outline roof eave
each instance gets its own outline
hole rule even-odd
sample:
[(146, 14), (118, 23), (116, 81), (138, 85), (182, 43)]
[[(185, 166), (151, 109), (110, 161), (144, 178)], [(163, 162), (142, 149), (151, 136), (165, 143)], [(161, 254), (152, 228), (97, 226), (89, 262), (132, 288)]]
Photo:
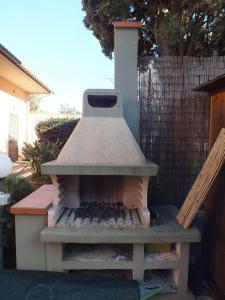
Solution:
[(22, 65), (21, 64), (20, 68), (23, 72), (38, 84), (44, 89), (46, 90), (46, 92), (50, 94), (54, 94), (54, 92), (41, 81), (36, 77), (27, 69)]
[(17, 68), (21, 71), (27, 76), (34, 81), (41, 87), (46, 91), (46, 94), (53, 94), (55, 93), (40, 80), (30, 71), (25, 67), (19, 59), (18, 59), (9, 51), (2, 45), (0, 43), (0, 54), (2, 55), (11, 63)]
[(193, 91), (204, 92), (213, 93), (211, 92), (218, 91), (224, 89), (225, 89), (225, 74), (223, 74), (219, 76), (200, 85), (192, 89)]

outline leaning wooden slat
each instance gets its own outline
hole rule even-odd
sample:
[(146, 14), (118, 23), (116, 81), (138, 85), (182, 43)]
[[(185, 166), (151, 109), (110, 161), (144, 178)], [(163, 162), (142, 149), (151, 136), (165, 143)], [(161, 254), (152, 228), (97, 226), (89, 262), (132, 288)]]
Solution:
[[(225, 151), (221, 156), (221, 159), (219, 160), (217, 160), (217, 164), (215, 165), (211, 165), (211, 170), (208, 175), (204, 177), (204, 182), (205, 188), (207, 188), (209, 184), (209, 180), (213, 181), (217, 175), (220, 169), (223, 164), (225, 155)], [(202, 190), (202, 194), (207, 190), (205, 189), (206, 190)], [(216, 161), (216, 158), (215, 159)]]
[[(183, 219), (182, 224), (185, 226), (189, 226), (189, 225), (192, 220), (189, 220), (189, 215), (195, 214), (193, 215), (195, 215), (205, 198), (218, 173), (222, 166), (225, 159), (225, 152), (221, 153), (219, 150), (217, 154), (214, 158), (214, 163), (210, 164), (208, 164), (208, 172), (202, 176), (201, 180), (202, 182), (202, 186), (199, 182), (198, 185), (198, 189), (200, 186), (200, 191), (198, 191), (193, 195), (192, 200), (193, 205), (189, 207), (189, 209)], [(224, 143), (223, 149), (225, 149), (225, 145)]]
[[(203, 186), (202, 188), (202, 192), (193, 199), (192, 204), (183, 219), (182, 223), (185, 228), (187, 228), (190, 224), (193, 218), (190, 218), (190, 216), (195, 215), (208, 193), (209, 189), (212, 185), (218, 173), (221, 168), (222, 164), (220, 164), (214, 171), (216, 172), (213, 174), (211, 174), (211, 176), (207, 178), (207, 185)], [(223, 160), (224, 162), (225, 158), (225, 156)]]
[[(208, 188), (203, 195), (201, 199), (201, 201), (197, 201), (196, 207), (193, 207), (190, 213), (191, 214), (195, 215), (200, 207), (205, 198), (206, 197), (209, 190)], [(188, 228), (192, 220), (193, 219), (191, 219), (187, 217), (186, 217), (183, 223), (185, 228)], [(215, 175), (213, 178), (213, 180), (211, 180), (211, 184), (210, 185), (211, 187), (216, 177)], [(222, 169), (220, 168), (222, 167), (218, 168), (217, 174), (218, 174), (220, 169)], [(222, 161), (225, 161), (225, 157), (224, 160)]]
[[(204, 175), (202, 172), (196, 181), (188, 195), (186, 200), (180, 212), (179, 217), (182, 219), (189, 213), (191, 209), (192, 203), (195, 205), (197, 200), (196, 201), (196, 197), (200, 203), (201, 201), (202, 195), (207, 187), (208, 182), (210, 185), (209, 178)], [(210, 173), (209, 175), (211, 175)]]
[[(191, 198), (193, 202), (195, 201), (193, 197), (195, 195), (199, 195), (199, 194), (201, 191), (201, 185), (199, 185), (199, 181), (208, 176), (210, 176), (210, 171), (211, 172), (212, 172), (212, 168), (211, 164), (214, 162), (215, 164), (215, 156), (213, 155), (217, 154), (222, 148), (222, 151), (224, 151), (225, 139), (221, 142), (223, 135), (220, 135), (217, 141), (215, 146), (210, 153), (199, 175), (196, 181), (198, 181), (196, 185), (196, 182), (189, 193), (187, 198)], [(190, 205), (189, 201), (185, 201), (182, 208), (183, 208), (181, 212), (180, 216), (182, 217), (182, 211), (186, 214), (187, 213), (187, 209), (190, 209)]]
[[(190, 200), (185, 202), (183, 207), (181, 211), (181, 213), (183, 209), (184, 215), (181, 214), (179, 216), (182, 220), (184, 216), (185, 215), (191, 210), (191, 206), (190, 204), (191, 200), (194, 204), (195, 202), (195, 196), (198, 196), (201, 191), (201, 186), (198, 182), (204, 179), (206, 175), (203, 173), (206, 173), (209, 177), (210, 175), (210, 173), (212, 171), (212, 166), (209, 163), (209, 161), (212, 162), (214, 157), (213, 157), (209, 156), (209, 160), (208, 158), (205, 164), (204, 166), (204, 167), (200, 173), (199, 177), (198, 178), (192, 188), (187, 198), (188, 200)], [(211, 171), (208, 171), (209, 174), (207, 174), (207, 169)], [(207, 168), (205, 168), (205, 166), (206, 164)], [(206, 178), (207, 180), (207, 177)]]
[(200, 190), (198, 191), (193, 195), (191, 195), (192, 197), (192, 201), (194, 205), (191, 207), (190, 205), (189, 209), (186, 214), (186, 217), (184, 220), (184, 223), (187, 216), (187, 214), (190, 214), (193, 209), (197, 208), (198, 210), (198, 207), (204, 200), (208, 192), (210, 186), (211, 186), (215, 179), (221, 167), (222, 162), (224, 161), (224, 156), (225, 156), (224, 154), (220, 163), (219, 161), (217, 167), (213, 166), (212, 165), (212, 169), (208, 176), (203, 178), (202, 176), (202, 180), (203, 184), (201, 186), (199, 183)]
[(184, 228), (188, 228), (199, 208), (203, 202), (215, 180), (225, 160), (225, 129), (222, 129), (204, 165), (190, 191), (180, 211), (177, 216), (177, 220)]

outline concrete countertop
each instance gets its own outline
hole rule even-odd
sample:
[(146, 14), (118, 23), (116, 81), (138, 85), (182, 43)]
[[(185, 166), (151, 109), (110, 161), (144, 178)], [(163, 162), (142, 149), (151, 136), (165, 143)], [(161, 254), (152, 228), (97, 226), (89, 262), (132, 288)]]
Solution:
[(128, 229), (104, 228), (95, 227), (91, 228), (79, 227), (81, 228), (68, 228), (46, 227), (41, 231), (40, 236), (42, 242), (60, 243), (121, 243), (121, 241), (124, 243), (167, 243), (165, 242), (171, 243), (182, 242), (186, 243), (193, 242), (199, 242), (201, 239), (201, 235), (198, 229), (194, 226), (188, 229), (183, 229), (176, 220), (176, 216), (179, 210), (174, 206), (156, 206), (155, 209), (159, 212), (160, 218), (160, 224), (151, 226), (148, 228), (132, 228)]
[(48, 211), (48, 209), (54, 199), (53, 198), (54, 193), (53, 192), (53, 185), (49, 184), (50, 185), (44, 185), (39, 188), (29, 195), (14, 205), (10, 208), (10, 212), (13, 214), (20, 215), (46, 215)]

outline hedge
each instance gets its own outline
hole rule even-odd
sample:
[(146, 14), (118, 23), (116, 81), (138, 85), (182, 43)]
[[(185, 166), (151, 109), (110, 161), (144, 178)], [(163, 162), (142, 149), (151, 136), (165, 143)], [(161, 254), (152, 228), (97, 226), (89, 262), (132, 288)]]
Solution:
[(50, 119), (43, 121), (40, 122), (36, 125), (35, 130), (37, 137), (40, 142), (44, 142), (48, 141), (49, 142), (54, 143), (58, 142), (59, 143), (63, 146), (71, 134), (73, 130), (78, 123), (80, 119), (62, 118), (50, 118)]

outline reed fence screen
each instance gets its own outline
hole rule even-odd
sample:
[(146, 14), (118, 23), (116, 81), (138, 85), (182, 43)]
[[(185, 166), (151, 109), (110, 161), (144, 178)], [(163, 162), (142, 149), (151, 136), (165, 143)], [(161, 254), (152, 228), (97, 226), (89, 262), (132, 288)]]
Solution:
[(202, 58), (192, 57), (164, 57), (143, 59), (140, 64), (139, 73), (140, 126), (140, 139), (141, 147), (146, 157), (159, 165), (159, 174), (156, 178), (152, 178), (150, 186), (150, 203), (161, 204), (175, 204), (180, 207), (200, 170), (207, 156), (208, 146), (208, 136), (210, 109), (210, 99), (209, 94), (191, 91), (193, 88), (221, 74), (225, 73), (225, 57), (218, 57), (213, 57)]

